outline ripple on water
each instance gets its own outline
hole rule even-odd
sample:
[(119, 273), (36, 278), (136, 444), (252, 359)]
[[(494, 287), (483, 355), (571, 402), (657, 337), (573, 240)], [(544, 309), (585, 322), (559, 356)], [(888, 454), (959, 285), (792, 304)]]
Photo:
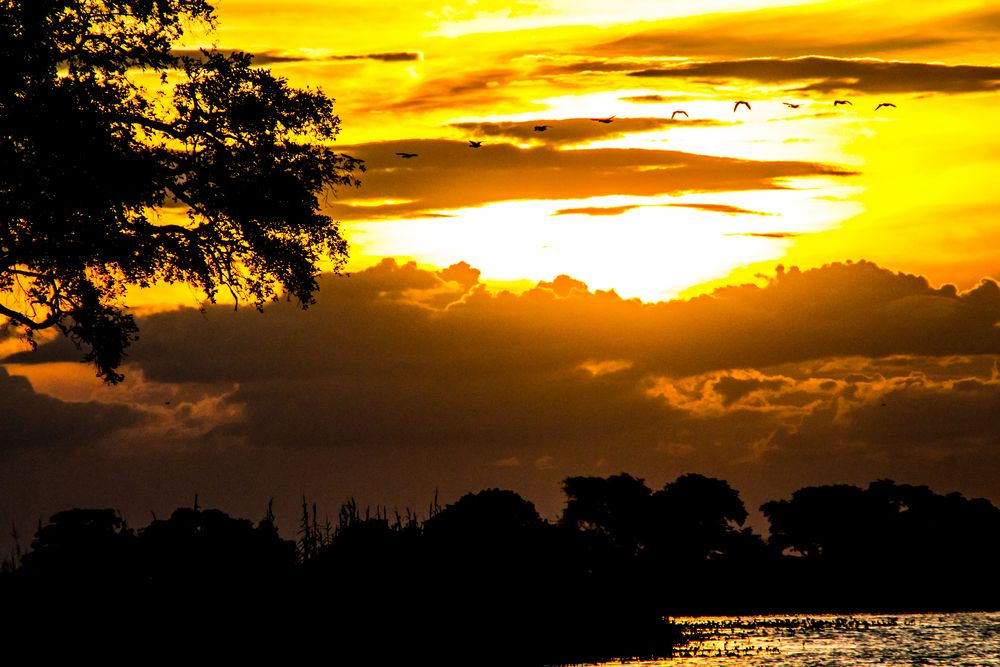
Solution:
[(938, 666), (943, 667), (1000, 667), (1000, 613), (978, 613), (892, 615), (726, 617), (673, 619), (688, 626), (703, 638), (691, 642), (682, 655), (668, 660), (638, 663), (666, 667), (709, 667), (731, 665), (746, 667), (859, 667), (869, 665), (892, 667)]

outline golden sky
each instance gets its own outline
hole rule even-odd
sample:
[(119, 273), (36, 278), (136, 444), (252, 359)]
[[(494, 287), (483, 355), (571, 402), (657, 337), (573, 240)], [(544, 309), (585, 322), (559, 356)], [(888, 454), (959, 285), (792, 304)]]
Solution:
[[(355, 271), (385, 256), (413, 259), (421, 266), (441, 268), (462, 260), (480, 269), (486, 282), (522, 281), (522, 287), (566, 273), (594, 287), (652, 301), (700, 292), (772, 270), (777, 263), (809, 267), (844, 259), (865, 259), (967, 288), (1000, 271), (995, 252), (997, 203), (990, 186), (1000, 154), (1000, 133), (990, 131), (1000, 80), (995, 44), (1000, 16), (991, 2), (915, 3), (891, 1), (755, 2), (689, 2), (365, 2), (276, 2), (225, 0), (213, 44), (260, 53), (258, 61), (300, 85), (319, 85), (338, 99), (344, 150), (367, 160), (369, 170), (361, 190), (341, 193), (329, 212), (345, 222), (352, 244)], [(732, 111), (735, 100), (747, 100), (752, 108)], [(588, 119), (612, 116), (615, 122), (601, 125)], [(422, 153), (403, 162), (395, 152)], [(481, 149), (468, 149), (467, 139), (484, 142)], [(833, 108), (835, 98), (853, 102)]]
[[(424, 1), (219, 0), (219, 29), (185, 44), (254, 51), (258, 62), (299, 86), (318, 86), (337, 99), (343, 151), (367, 161), (361, 188), (337, 192), (324, 203), (351, 241), (351, 277), (323, 277), (319, 304), (305, 312), (280, 303), (262, 315), (226, 307), (164, 311), (143, 317), (122, 388), (103, 387), (62, 341), (11, 355), (0, 368), (0, 407), (9, 424), (0, 454), (0, 486), (11, 490), (0, 509), (0, 523), (78, 505), (112, 505), (141, 512), (187, 501), (194, 492), (232, 512), (254, 517), (272, 495), (291, 512), (304, 491), (334, 511), (343, 499), (424, 507), (437, 487), (445, 500), (484, 486), (515, 487), (551, 515), (560, 508), (559, 480), (571, 475), (630, 472), (658, 485), (688, 471), (727, 478), (753, 506), (810, 483), (866, 483), (880, 476), (1000, 500), (1000, 218), (1000, 136), (995, 121), (1000, 95), (1000, 9), (992, 2), (915, 3), (896, 0), (783, 1)], [(197, 296), (182, 289), (140, 298), (195, 303)]]

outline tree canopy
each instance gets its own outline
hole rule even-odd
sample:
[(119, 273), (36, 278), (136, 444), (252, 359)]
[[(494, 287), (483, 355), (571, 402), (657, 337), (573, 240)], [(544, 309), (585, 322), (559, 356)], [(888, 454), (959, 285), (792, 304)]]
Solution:
[(175, 48), (188, 26), (215, 27), (215, 10), (207, 0), (0, 0), (0, 324), (23, 335), (33, 347), (38, 332), (56, 329), (75, 343), (107, 383), (118, 383), (124, 354), (139, 332), (125, 302), (127, 287), (179, 282), (197, 287), (213, 303), (221, 289), (259, 308), (284, 295), (306, 306), (313, 301), (319, 262), (328, 259), (336, 271), (344, 266), (348, 248), (337, 223), (320, 211), (320, 196), (331, 187), (357, 185), (363, 162), (331, 149), (340, 126), (331, 98), (319, 89), (297, 89), (266, 69), (254, 67), (252, 54), (206, 49), (189, 56)]

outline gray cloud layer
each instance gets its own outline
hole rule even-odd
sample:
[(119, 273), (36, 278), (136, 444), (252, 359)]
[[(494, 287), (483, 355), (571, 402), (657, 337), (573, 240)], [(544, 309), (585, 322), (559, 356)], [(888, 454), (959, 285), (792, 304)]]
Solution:
[(642, 205), (628, 205), (608, 207), (584, 207), (561, 209), (557, 210), (553, 215), (565, 215), (578, 214), (596, 216), (613, 216), (620, 215), (628, 211), (640, 208), (687, 208), (731, 215), (749, 215), (768, 216), (772, 214), (743, 208), (731, 205), (707, 203), (693, 203), (677, 203)]
[[(438, 273), (388, 261), (348, 278), (323, 278), (320, 302), (308, 311), (277, 303), (264, 314), (210, 307), (205, 315), (185, 309), (144, 318), (129, 372), (146, 386), (192, 396), (169, 407), (64, 404), (33, 392), (21, 378), (0, 377), (19, 424), (36, 424), (19, 437), (39, 449), (77, 429), (94, 429), (106, 441), (125, 440), (134, 465), (106, 457), (103, 464), (119, 485), (130, 468), (153, 476), (154, 444), (166, 438), (174, 444), (163, 468), (185, 484), (210, 484), (198, 470), (209, 464), (226, 471), (226, 498), (257, 498), (320, 483), (320, 470), (339, 482), (331, 503), (358, 489), (443, 488), (459, 493), (485, 484), (514, 486), (532, 494), (550, 512), (559, 508), (558, 479), (571, 474), (610, 474), (624, 469), (661, 481), (693, 469), (730, 479), (753, 502), (779, 497), (802, 485), (890, 477), (1000, 499), (1000, 422), (995, 418), (1000, 389), (1000, 288), (990, 280), (966, 294), (864, 263), (833, 265), (810, 271), (779, 271), (767, 287), (735, 286), (690, 301), (647, 304), (597, 292), (565, 275), (521, 295), (486, 292), (475, 269), (461, 263)], [(76, 358), (76, 351), (56, 342), (11, 361), (38, 363)], [(51, 467), (70, 465), (48, 453)], [(34, 470), (22, 459), (17, 470)]]
[(869, 93), (937, 92), (954, 93), (992, 91), (1000, 89), (1000, 67), (995, 67), (872, 60), (852, 60), (812, 56), (784, 59), (772, 58), (686, 63), (676, 66), (651, 68), (630, 72), (628, 76), (641, 77), (744, 79), (767, 83), (801, 82), (800, 90), (827, 92), (846, 90)]
[[(360, 207), (331, 201), (326, 210), (337, 219), (404, 217), (431, 210), (466, 207), (517, 199), (579, 199), (608, 195), (648, 196), (671, 193), (777, 189), (781, 179), (819, 175), (846, 176), (855, 174), (835, 166), (797, 161), (759, 161), (700, 155), (667, 150), (613, 149), (560, 150), (548, 145), (522, 149), (510, 144), (484, 142), (482, 148), (471, 149), (463, 142), (427, 139), (376, 143), (343, 147), (344, 152), (365, 160), (368, 166), (362, 187), (349, 195), (363, 199), (403, 200), (407, 203)], [(400, 152), (417, 153), (419, 157), (405, 160), (395, 155)]]
[(738, 12), (719, 13), (684, 23), (668, 22), (614, 41), (594, 46), (590, 51), (601, 56), (633, 57), (648, 56), (671, 57), (786, 57), (807, 54), (819, 54), (838, 57), (884, 56), (888, 54), (958, 44), (979, 40), (997, 30), (996, 10), (963, 10), (942, 11), (935, 21), (917, 13), (901, 12), (886, 3), (867, 2), (863, 3), (814, 3), (797, 7), (776, 7)]
[(3, 420), (2, 435), (0, 439), (0, 457), (20, 450), (47, 447), (68, 449), (97, 442), (115, 432), (140, 424), (144, 420), (141, 413), (122, 405), (111, 405), (93, 401), (85, 403), (66, 402), (35, 392), (25, 378), (12, 375), (0, 364), (0, 414)]
[[(609, 124), (598, 123), (590, 119), (571, 119), (551, 120), (541, 119), (529, 122), (498, 122), (458, 123), (451, 126), (469, 133), (472, 138), (491, 137), (521, 140), (530, 140), (561, 145), (616, 138), (633, 133), (656, 131), (679, 126), (700, 127), (728, 125), (732, 123), (711, 119), (678, 119), (652, 117), (650, 118), (620, 118)], [(535, 126), (548, 126), (545, 131), (535, 131)]]
[[(422, 60), (423, 55), (419, 52), (389, 52), (362, 54), (351, 54), (312, 56), (275, 51), (261, 51), (253, 53), (253, 63), (258, 66), (275, 64), (296, 63), (312, 63), (372, 60), (386, 62), (406, 62)], [(178, 49), (172, 52), (175, 56), (199, 59), (203, 57), (202, 51)], [(233, 53), (232, 49), (219, 49), (223, 53)]]

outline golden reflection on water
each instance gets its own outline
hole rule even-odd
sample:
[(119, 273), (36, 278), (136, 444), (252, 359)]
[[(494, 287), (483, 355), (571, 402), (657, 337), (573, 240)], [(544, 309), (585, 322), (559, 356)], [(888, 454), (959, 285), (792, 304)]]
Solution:
[(675, 658), (655, 661), (636, 661), (632, 664), (665, 667), (708, 667), (725, 665), (789, 667), (857, 667), (878, 665), (882, 667), (910, 667), (914, 665), (996, 667), (1000, 664), (1000, 612), (986, 613), (875, 615), (862, 614), (847, 616), (836, 615), (729, 617), (672, 617), (670, 621), (694, 628), (703, 637), (681, 648)]

